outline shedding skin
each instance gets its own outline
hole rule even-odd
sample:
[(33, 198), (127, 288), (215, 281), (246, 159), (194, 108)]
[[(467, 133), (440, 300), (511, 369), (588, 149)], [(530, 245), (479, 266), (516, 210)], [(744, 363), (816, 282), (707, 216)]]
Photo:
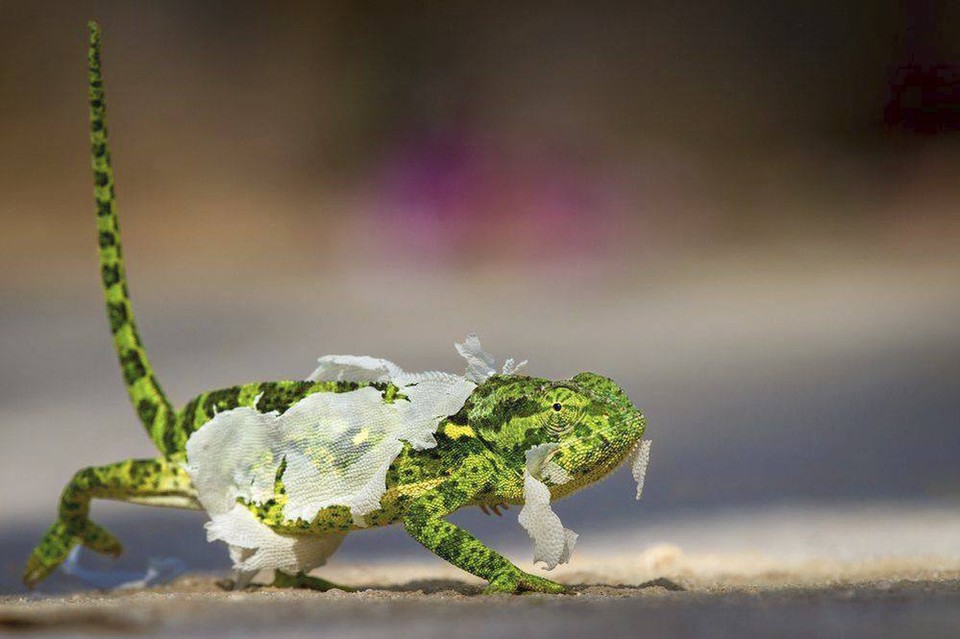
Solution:
[[(546, 478), (553, 499), (563, 497), (608, 475), (634, 450), (645, 429), (644, 417), (615, 382), (594, 373), (581, 373), (568, 380), (555, 381), (515, 374), (494, 375), (480, 382), (462, 408), (439, 424), (436, 447), (417, 451), (407, 444), (389, 467), (380, 508), (366, 516), (364, 529), (401, 523), (412, 538), (439, 557), (488, 582), (486, 592), (565, 592), (564, 585), (522, 571), (507, 559), (444, 518), (461, 508), (476, 506), (499, 517), (511, 504), (523, 504), (525, 452), (537, 445), (556, 444)], [(244, 406), (281, 413), (313, 393), (347, 393), (369, 385), (379, 390), (384, 402), (407, 401), (391, 383), (290, 381), (255, 382), (202, 393), (176, 411), (162, 390), (150, 364), (134, 318), (123, 259), (106, 122), (99, 26), (90, 22), (89, 61), (90, 135), (102, 283), (109, 322), (126, 389), (140, 421), (161, 454), (155, 459), (129, 460), (77, 472), (62, 493), (57, 519), (30, 555), (24, 573), (24, 581), (31, 588), (53, 572), (78, 543), (113, 557), (123, 552), (119, 541), (88, 518), (90, 501), (97, 498), (168, 507), (199, 509), (195, 490), (183, 466), (188, 438), (220, 412)], [(287, 520), (283, 514), (286, 497), (282, 472), (278, 475), (272, 499), (243, 504), (261, 521), (280, 534), (316, 535), (359, 530), (347, 507), (326, 507), (309, 520)], [(341, 586), (301, 573), (289, 575), (277, 570), (272, 586), (325, 590)]]

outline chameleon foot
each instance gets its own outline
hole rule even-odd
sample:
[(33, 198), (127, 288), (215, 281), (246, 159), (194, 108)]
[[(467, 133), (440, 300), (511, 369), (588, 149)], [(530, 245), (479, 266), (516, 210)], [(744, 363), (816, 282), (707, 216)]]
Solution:
[(502, 503), (489, 505), (489, 507), (485, 504), (480, 504), (479, 506), (482, 511), (485, 515), (490, 516), (492, 511), (497, 517), (502, 517), (502, 513), (500, 512), (500, 508), (503, 508), (505, 510), (509, 510), (509, 504), (504, 502)]
[(295, 575), (290, 575), (278, 570), (275, 573), (274, 581), (270, 585), (276, 588), (291, 588), (306, 589), (324, 592), (335, 589), (347, 592), (355, 592), (356, 590), (352, 588), (334, 583), (318, 577), (309, 576), (302, 572), (299, 572)]
[(490, 579), (488, 586), (484, 589), (484, 594), (505, 593), (511, 594), (523, 592), (538, 592), (560, 594), (568, 591), (567, 587), (559, 583), (514, 569), (499, 574)]
[(95, 551), (115, 557), (119, 557), (123, 550), (122, 546), (116, 538), (98, 525), (86, 520), (79, 529), (73, 530), (61, 520), (52, 525), (28, 558), (23, 577), (24, 584), (31, 589), (48, 576), (66, 559), (75, 545), (82, 544)]

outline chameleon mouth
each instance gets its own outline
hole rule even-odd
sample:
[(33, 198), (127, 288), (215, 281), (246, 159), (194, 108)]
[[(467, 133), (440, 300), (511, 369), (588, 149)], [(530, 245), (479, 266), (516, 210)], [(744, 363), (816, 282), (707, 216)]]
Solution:
[[(650, 455), (651, 440), (639, 438), (621, 453), (611, 456), (608, 461), (600, 466), (591, 476), (601, 477), (613, 472), (629, 462), (631, 467), (631, 473), (637, 484), (636, 500), (641, 499), (646, 471)], [(643, 425), (642, 418), (638, 418), (634, 421), (639, 426)]]
[[(597, 481), (616, 470), (630, 460), (634, 459), (638, 449), (643, 442), (639, 441), (620, 451), (611, 451), (607, 455), (604, 451), (598, 455), (600, 461), (578, 477), (578, 484), (582, 486)], [(550, 456), (551, 460), (558, 461), (562, 460), (566, 452), (573, 448), (573, 443), (560, 446), (551, 452)]]
[[(646, 446), (647, 450), (644, 458), (649, 459), (649, 440), (636, 439), (623, 447), (615, 445), (617, 438), (608, 436), (603, 438), (603, 446), (594, 450), (592, 455), (593, 463), (588, 463), (578, 468), (568, 468), (567, 464), (571, 455), (575, 458), (584, 445), (580, 440), (562, 442), (550, 453), (550, 459), (555, 462), (569, 474), (573, 480), (562, 487), (553, 487), (560, 490), (559, 494), (566, 495), (598, 481), (615, 471), (629, 460), (635, 478), (644, 476), (645, 468), (638, 466), (637, 460), (641, 450)], [(641, 415), (637, 413), (627, 417), (624, 424), (627, 428), (619, 427), (621, 432), (632, 427), (634, 433), (642, 433), (645, 423)], [(642, 493), (642, 480), (638, 480), (638, 493)]]

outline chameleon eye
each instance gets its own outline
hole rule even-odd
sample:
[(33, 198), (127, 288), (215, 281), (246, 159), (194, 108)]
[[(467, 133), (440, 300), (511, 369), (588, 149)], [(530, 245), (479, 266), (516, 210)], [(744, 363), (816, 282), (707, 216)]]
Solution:
[(559, 412), (562, 408), (562, 405), (558, 402), (556, 403), (554, 403), (552, 407), (554, 411), (555, 411)]

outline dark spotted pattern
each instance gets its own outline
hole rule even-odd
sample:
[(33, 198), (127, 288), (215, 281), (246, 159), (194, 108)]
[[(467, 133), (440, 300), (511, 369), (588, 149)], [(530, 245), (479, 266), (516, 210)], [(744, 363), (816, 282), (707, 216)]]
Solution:
[(119, 227), (116, 211), (114, 180), (109, 147), (105, 100), (101, 72), (101, 50), (99, 29), (91, 23), (89, 58), (89, 101), (91, 128), (90, 138), (101, 267), (101, 276), (110, 327), (127, 389), (138, 416), (154, 442), (163, 452), (170, 453), (166, 430), (172, 423), (173, 409), (153, 374), (137, 328), (128, 294)]
[(163, 450), (176, 451), (182, 451), (184, 447), (180, 440), (182, 430), (178, 427), (177, 420), (177, 416), (171, 411), (167, 411), (163, 417), (162, 434)]
[(240, 386), (231, 387), (211, 392), (206, 395), (203, 400), (203, 408), (205, 413), (209, 415), (238, 406), (238, 399), (240, 391)]
[[(132, 385), (141, 379), (146, 375), (146, 369), (140, 355), (139, 351), (135, 350), (129, 350), (121, 354), (120, 361), (124, 379), (128, 386)], [(141, 402), (150, 400), (142, 399)], [(136, 405), (139, 406), (140, 402)]]
[(157, 406), (152, 402), (145, 400), (141, 400), (137, 406), (137, 411), (140, 418), (143, 423), (153, 423), (156, 416)]
[[(107, 248), (116, 245), (116, 238), (114, 234), (110, 232), (101, 231), (99, 234), (99, 244), (100, 248)], [(116, 282), (114, 282), (109, 285), (111, 285)]]
[[(105, 288), (109, 288), (120, 282), (120, 274), (118, 266), (114, 264), (107, 264), (102, 267), (102, 283)], [(113, 314), (113, 310), (111, 306), (108, 306), (108, 312), (112, 318)], [(125, 308), (121, 304), (120, 308), (122, 308), (125, 317)], [(112, 332), (115, 332), (112, 325), (111, 326)]]
[[(112, 334), (116, 334), (128, 323), (129, 315), (126, 302), (113, 303), (108, 301), (107, 305), (108, 317)], [(104, 269), (112, 269), (116, 271), (117, 265), (105, 265)]]
[(508, 376), (493, 376), (474, 393), (461, 411), (464, 423), (468, 418), (471, 425), (481, 431), (495, 435), (508, 421), (512, 417), (528, 417), (540, 411), (540, 405), (530, 393), (531, 386), (539, 385), (545, 387), (549, 386), (550, 381), (527, 378), (518, 379)]
[[(298, 401), (307, 395), (315, 382), (303, 381), (295, 382), (275, 382), (262, 384), (260, 390), (261, 396), (256, 408), (262, 412), (276, 411), (281, 414)], [(359, 386), (354, 384), (353, 388)]]

